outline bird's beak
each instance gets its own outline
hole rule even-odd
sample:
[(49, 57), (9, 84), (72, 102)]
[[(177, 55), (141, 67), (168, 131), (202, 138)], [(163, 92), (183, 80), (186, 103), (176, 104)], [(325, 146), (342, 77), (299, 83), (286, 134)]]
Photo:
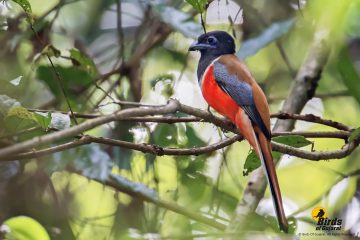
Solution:
[(207, 44), (202, 43), (198, 43), (198, 41), (196, 41), (189, 47), (188, 51), (192, 51), (203, 50), (211, 48), (214, 48), (214, 46)]

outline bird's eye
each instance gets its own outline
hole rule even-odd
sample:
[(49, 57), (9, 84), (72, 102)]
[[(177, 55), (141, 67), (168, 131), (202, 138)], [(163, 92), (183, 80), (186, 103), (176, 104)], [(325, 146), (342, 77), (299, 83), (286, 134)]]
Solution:
[(207, 37), (207, 42), (212, 45), (215, 45), (217, 41), (215, 37), (209, 37), (208, 39)]

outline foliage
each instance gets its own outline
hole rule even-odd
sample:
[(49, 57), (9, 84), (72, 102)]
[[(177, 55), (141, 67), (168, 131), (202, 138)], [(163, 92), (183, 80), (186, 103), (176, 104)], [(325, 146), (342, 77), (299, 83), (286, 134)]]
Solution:
[(313, 143), (305, 138), (305, 137), (297, 135), (292, 135), (294, 136), (284, 136), (274, 137), (272, 140), (275, 142), (284, 144), (290, 146), (298, 148), (304, 147), (309, 145)]
[(355, 129), (351, 134), (349, 138), (350, 143), (352, 141), (354, 141), (358, 136), (359, 138), (360, 132), (360, 127), (359, 127)]
[(29, 112), (26, 108), (22, 107), (20, 103), (14, 99), (12, 99), (5, 95), (0, 95), (0, 99), (2, 99), (0, 108), (1, 114), (0, 119), (6, 127), (6, 130), (14, 132), (31, 126), (38, 125), (46, 131), (50, 125), (51, 121), (51, 113), (49, 112), (45, 114), (41, 113), (36, 113)]
[(206, 0), (184, 0), (188, 3), (195, 9), (200, 13), (204, 12), (205, 9), (207, 4), (208, 4), (208, 1)]
[(18, 216), (5, 220), (4, 225), (9, 227), (9, 234), (6, 235), (6, 239), (10, 240), (14, 239), (29, 240), (49, 240), (50, 238), (48, 234), (44, 228), (40, 223), (33, 219), (29, 217), (25, 216)]

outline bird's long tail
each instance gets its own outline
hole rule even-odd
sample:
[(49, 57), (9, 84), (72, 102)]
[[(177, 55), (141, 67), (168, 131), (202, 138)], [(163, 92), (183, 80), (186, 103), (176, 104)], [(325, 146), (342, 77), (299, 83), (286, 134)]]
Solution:
[(277, 178), (275, 167), (272, 156), (270, 141), (266, 137), (258, 127), (253, 125), (251, 121), (247, 115), (240, 109), (236, 115), (234, 121), (242, 134), (248, 141), (253, 147), (261, 160), (263, 167), (264, 165), (265, 174), (267, 178), (272, 196), (275, 209), (280, 228), (283, 232), (288, 232), (288, 224), (285, 215), (282, 202), (281, 194)]
[(271, 150), (271, 146), (269, 141), (262, 132), (259, 131), (258, 133), (254, 133), (255, 137), (256, 144), (257, 150), (258, 155), (261, 160), (263, 167), (264, 165), (265, 172), (269, 185), (273, 200), (273, 203), (275, 208), (278, 221), (281, 230), (287, 233), (288, 231), (288, 223), (284, 211), (281, 194), (276, 173), (275, 166), (272, 156)]

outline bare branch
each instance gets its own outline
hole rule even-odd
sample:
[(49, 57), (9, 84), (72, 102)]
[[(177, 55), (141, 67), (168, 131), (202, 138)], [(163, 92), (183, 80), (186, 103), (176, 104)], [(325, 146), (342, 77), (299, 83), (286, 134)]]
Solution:
[[(323, 119), (319, 117), (312, 114), (301, 115), (299, 114), (282, 112), (281, 113), (273, 114), (272, 113), (271, 117), (275, 117), (279, 119), (284, 119), (299, 120), (316, 123), (332, 127), (340, 130), (349, 131), (353, 129), (353, 128), (350, 127), (338, 122), (331, 120)], [(276, 129), (276, 126), (275, 129), (281, 131), (280, 129)], [(286, 131), (288, 130), (284, 130), (282, 131)]]
[(272, 133), (272, 137), (281, 136), (288, 136), (297, 135), (302, 136), (306, 138), (335, 138), (347, 140), (350, 136), (350, 132), (346, 131), (340, 131), (330, 132), (326, 131), (322, 132), (315, 132), (299, 131), (296, 131), (292, 132), (276, 132)]
[[(17, 154), (8, 156), (0, 157), (0, 161), (21, 160), (43, 157), (51, 154), (91, 143), (95, 143), (112, 146), (125, 148), (160, 156), (165, 155), (172, 155), (176, 156), (183, 155), (192, 155), (197, 156), (203, 154), (207, 154), (233, 144), (234, 142), (243, 140), (242, 135), (236, 135), (230, 138), (225, 139), (219, 142), (205, 146), (195, 146), (192, 148), (166, 148), (153, 144), (145, 144), (147, 143), (138, 144), (130, 142), (100, 137), (95, 137), (88, 135), (83, 135), (79, 140), (75, 140), (71, 142), (40, 150)], [(281, 153), (315, 161), (331, 159), (337, 159), (342, 158), (348, 155), (358, 146), (359, 142), (356, 140), (343, 146), (341, 150), (326, 151), (320, 152), (311, 152), (281, 144), (272, 141), (273, 150)], [(330, 137), (325, 134), (339, 138), (348, 137), (350, 133), (346, 132), (288, 132), (284, 133), (275, 133), (276, 136), (301, 135), (308, 135), (308, 137)]]
[(37, 158), (43, 157), (52, 154), (66, 150), (81, 146), (92, 142), (88, 135), (83, 135), (80, 139), (72, 141), (68, 143), (62, 144), (44, 149), (35, 151), (35, 150), (28, 152), (8, 156), (0, 157), (0, 161), (22, 160)]
[(357, 141), (353, 141), (348, 144), (344, 145), (341, 150), (324, 151), (316, 152), (311, 152), (281, 144), (274, 142), (272, 142), (272, 147), (274, 151), (276, 151), (301, 158), (309, 160), (317, 161), (321, 160), (340, 159), (345, 157), (351, 154), (356, 148), (359, 144), (360, 143), (356, 140)]
[(144, 153), (149, 153), (154, 154), (159, 156), (166, 155), (195, 155), (195, 156), (207, 153), (223, 148), (232, 144), (233, 143), (242, 139), (242, 136), (238, 135), (231, 137), (217, 143), (201, 147), (187, 148), (164, 148), (156, 145), (150, 144), (136, 144), (119, 140), (110, 139), (106, 138), (92, 138), (92, 142), (103, 144), (115, 146), (124, 147), (131, 149), (140, 151)]
[(95, 137), (88, 135), (83, 135), (79, 140), (75, 140), (71, 142), (48, 148), (36, 151), (32, 151), (8, 156), (0, 157), (0, 161), (19, 160), (29, 159), (42, 157), (58, 152), (77, 147), (83, 145), (91, 143), (95, 143), (130, 149), (138, 151), (145, 153), (148, 153), (160, 156), (167, 155), (172, 155), (176, 156), (181, 155), (195, 155), (195, 156), (212, 152), (230, 145), (237, 141), (242, 140), (242, 135), (236, 135), (230, 138), (225, 139), (217, 143), (212, 144), (205, 146), (199, 146), (191, 148), (166, 148), (153, 144), (148, 144), (144, 143), (140, 144), (119, 140), (107, 138), (99, 137)]
[(0, 149), (0, 158), (22, 152), (35, 147), (38, 146), (56, 141), (67, 137), (71, 137), (75, 136), (100, 125), (114, 121), (119, 120), (125, 117), (134, 117), (150, 115), (172, 113), (177, 111), (179, 107), (178, 101), (174, 100), (170, 100), (168, 104), (161, 106), (149, 108), (133, 108), (120, 111), (109, 115), (103, 116), (93, 119), (88, 120), (76, 126), (71, 127), (58, 132), (48, 134), (40, 137), (36, 137), (30, 140), (7, 147)]

